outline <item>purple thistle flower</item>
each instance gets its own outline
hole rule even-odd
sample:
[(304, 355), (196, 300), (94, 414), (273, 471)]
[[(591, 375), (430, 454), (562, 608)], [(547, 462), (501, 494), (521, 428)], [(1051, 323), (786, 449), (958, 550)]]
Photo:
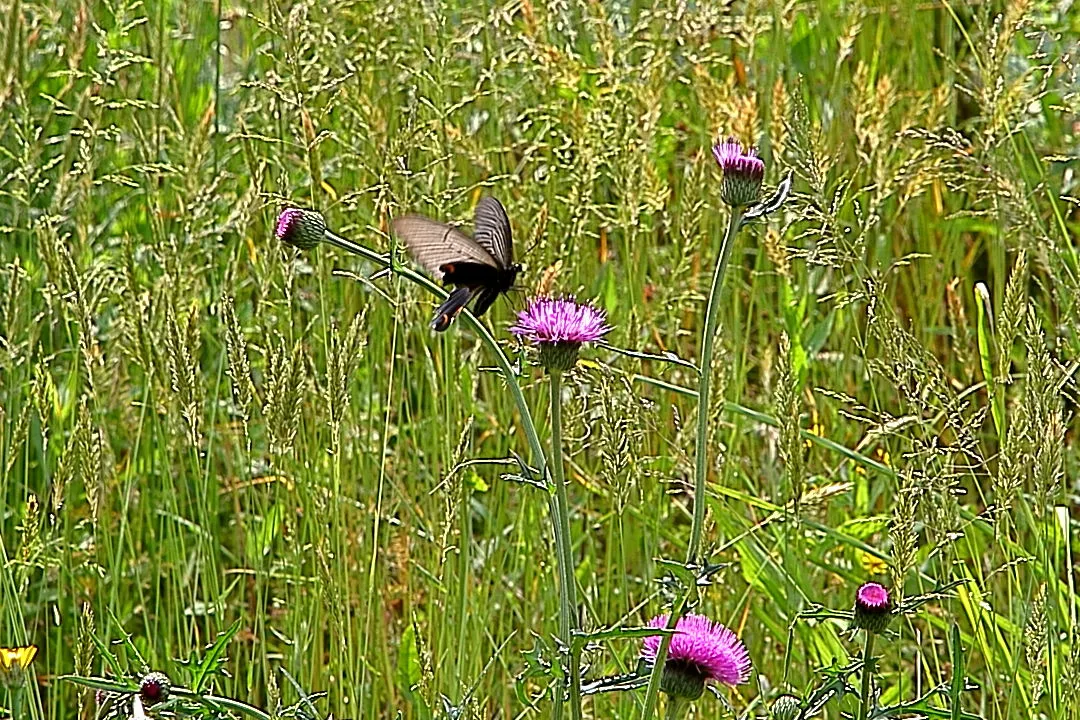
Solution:
[(612, 328), (606, 324), (606, 317), (603, 311), (589, 304), (579, 303), (573, 296), (565, 298), (538, 297), (530, 301), (525, 309), (518, 313), (517, 323), (509, 328), (512, 333), (539, 347), (541, 364), (552, 372), (563, 372), (572, 368), (576, 362), (578, 350), (581, 344), (600, 340)]
[(325, 221), (320, 213), (314, 211), (295, 208), (290, 208), (285, 210), (279, 215), (276, 226), (275, 235), (278, 240), (303, 250), (311, 249), (324, 239), (326, 227)]
[(754, 147), (745, 149), (733, 136), (713, 146), (713, 154), (723, 173), (723, 179), (721, 189), (721, 197), (724, 202), (732, 206), (744, 206), (751, 205), (759, 199), (764, 175), (765, 166)]
[(892, 604), (888, 590), (883, 586), (874, 582), (867, 582), (858, 588), (854, 609), (853, 623), (855, 627), (874, 633), (881, 633), (886, 629), (891, 618)]
[[(670, 695), (688, 699), (697, 699), (704, 691), (705, 684), (715, 682), (732, 686), (746, 682), (749, 678), (751, 663), (746, 647), (732, 630), (701, 615), (688, 614), (678, 620), (670, 642), (664, 668), (661, 688)], [(662, 636), (651, 636), (644, 639), (641, 657), (647, 661), (655, 662)], [(669, 616), (665, 614), (649, 620), (648, 627), (666, 628)]]

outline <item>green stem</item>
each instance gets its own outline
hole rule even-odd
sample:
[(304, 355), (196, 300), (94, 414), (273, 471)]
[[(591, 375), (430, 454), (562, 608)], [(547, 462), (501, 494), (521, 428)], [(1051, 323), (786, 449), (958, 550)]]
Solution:
[(741, 223), (744, 208), (733, 206), (721, 245), (719, 257), (715, 266), (706, 308), (706, 322), (701, 344), (699, 368), (698, 410), (695, 454), (696, 458), (693, 517), (690, 541), (687, 554), (687, 563), (696, 563), (699, 559), (706, 507), (706, 486), (708, 471), (708, 423), (710, 412), (712, 366), (715, 340), (724, 274), (734, 245), (734, 238)]
[[(699, 366), (698, 411), (696, 439), (696, 451), (695, 486), (693, 497), (693, 519), (687, 555), (687, 563), (697, 563), (701, 546), (706, 506), (706, 488), (708, 461), (707, 448), (713, 353), (723, 279), (737, 232), (741, 224), (744, 208), (733, 207), (722, 241), (717, 262), (715, 266), (706, 308), (706, 322), (701, 344), (701, 353)], [(663, 669), (670, 643), (671, 635), (662, 638), (648, 684), (642, 718), (648, 720), (654, 717)], [(672, 609), (667, 625), (668, 629), (674, 629), (685, 609), (695, 588), (689, 587)]]
[(857, 720), (866, 720), (871, 703), (871, 681), (873, 665), (872, 654), (875, 634), (869, 631), (864, 631), (866, 636), (864, 645), (860, 703), (857, 716)]
[[(560, 588), (559, 624), (560, 638), (570, 653), (569, 672), (571, 719), (581, 720), (582, 712), (581, 703), (580, 652), (573, 647), (573, 632), (576, 628), (576, 589), (569, 517), (569, 505), (563, 468), (562, 443), (561, 372), (550, 372), (550, 406), (552, 433), (550, 466), (554, 485), (556, 538), (559, 560)], [(565, 679), (558, 690), (560, 694), (555, 703), (555, 708), (561, 708), (565, 687)]]
[[(641, 717), (645, 720), (649, 720), (654, 717), (663, 671), (664, 664), (672, 636), (666, 635), (661, 638), (657, 653), (656, 660), (651, 671), (646, 693), (645, 705)], [(675, 628), (677, 621), (683, 614), (690, 595), (690, 590), (678, 600), (669, 617), (666, 628), (670, 630)]]
[(685, 716), (689, 704), (685, 699), (669, 696), (665, 714), (665, 720), (682, 720)]

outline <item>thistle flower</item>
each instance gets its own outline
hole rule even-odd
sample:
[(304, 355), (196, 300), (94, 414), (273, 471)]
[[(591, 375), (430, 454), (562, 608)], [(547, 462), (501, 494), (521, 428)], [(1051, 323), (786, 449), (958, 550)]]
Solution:
[(139, 696), (145, 705), (150, 706), (165, 701), (168, 697), (171, 691), (171, 682), (166, 674), (159, 672), (151, 672), (144, 676), (140, 684)]
[(758, 157), (756, 148), (744, 148), (734, 137), (730, 138), (713, 146), (713, 154), (723, 173), (721, 189), (721, 198), (728, 205), (741, 207), (751, 205), (759, 200), (765, 167), (764, 162)]
[(873, 633), (882, 633), (887, 627), (891, 618), (892, 604), (888, 590), (882, 585), (872, 582), (868, 582), (859, 587), (856, 594), (853, 622), (854, 627)]
[(0, 684), (8, 686), (17, 686), (22, 684), (25, 671), (29, 666), (36, 655), (38, 648), (32, 644), (24, 647), (6, 648), (0, 648)]
[[(661, 682), (661, 690), (675, 698), (694, 701), (703, 694), (706, 683), (719, 683), (732, 686), (746, 682), (749, 678), (751, 663), (747, 649), (734, 632), (719, 623), (715, 623), (705, 616), (690, 614), (679, 619), (669, 645)], [(654, 663), (661, 643), (661, 636), (645, 637), (641, 658)], [(653, 618), (647, 625), (653, 628), (666, 628), (669, 616), (665, 614)]]
[(612, 329), (607, 324), (604, 312), (589, 304), (581, 304), (573, 296), (565, 298), (538, 297), (530, 301), (525, 310), (519, 312), (516, 324), (509, 328), (512, 333), (537, 346), (540, 351), (540, 363), (550, 372), (564, 372), (572, 369), (576, 362), (579, 349), (582, 344), (599, 340)]
[(311, 249), (325, 238), (326, 223), (321, 214), (314, 211), (295, 208), (290, 208), (285, 210), (279, 215), (276, 226), (275, 235), (278, 240), (303, 250)]

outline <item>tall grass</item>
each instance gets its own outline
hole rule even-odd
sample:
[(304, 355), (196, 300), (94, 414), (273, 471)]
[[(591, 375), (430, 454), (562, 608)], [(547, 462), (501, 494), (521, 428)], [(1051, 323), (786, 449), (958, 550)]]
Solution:
[[(710, 414), (704, 557), (721, 564), (697, 609), (739, 631), (754, 659), (754, 682), (726, 694), (736, 712), (760, 716), (779, 691), (800, 692), (861, 652), (840, 622), (811, 618), (819, 606), (849, 609), (859, 582), (875, 576), (908, 598), (963, 579), (949, 596), (922, 606), (876, 643), (883, 705), (915, 698), (940, 685), (961, 710), (988, 718), (1080, 716), (1080, 653), (1073, 560), (1080, 304), (1077, 228), (1075, 15), (1059, 4), (857, 3), (375, 3), (350, 0), (276, 3), (3, 0), (0, 13), (0, 646), (40, 645), (27, 718), (93, 718), (93, 696), (58, 676), (106, 672), (100, 640), (132, 673), (154, 668), (189, 683), (185, 664), (239, 622), (212, 690), (267, 708), (320, 690), (319, 712), (345, 718), (434, 717), (449, 705), (473, 717), (546, 717), (550, 706), (528, 668), (552, 657), (558, 614), (557, 577), (544, 493), (470, 460), (529, 454), (519, 415), (476, 334), (460, 323), (443, 336), (428, 331), (431, 298), (397, 276), (369, 281), (370, 265), (325, 247), (303, 256), (274, 242), (272, 221), (284, 202), (318, 208), (341, 234), (388, 252), (388, 218), (406, 210), (467, 222), (479, 194), (497, 194), (511, 215), (526, 288), (596, 298), (616, 328), (608, 340), (620, 347), (697, 359), (715, 247), (727, 219), (708, 145), (721, 134), (761, 143), (771, 185), (793, 169), (796, 190), (782, 217), (740, 233), (724, 285), (710, 406), (698, 409), (692, 368), (600, 350), (563, 382), (565, 458), (583, 628), (641, 624), (673, 598), (660, 558), (685, 558), (691, 527), (696, 412)], [(521, 365), (527, 401), (542, 409), (549, 388), (505, 330), (520, 295), (489, 313), (494, 335)], [(633, 669), (640, 645), (624, 640), (588, 648), (582, 661), (589, 678)], [(638, 717), (641, 692), (588, 697), (586, 717)], [(708, 696), (694, 706), (700, 718), (730, 712)], [(856, 711), (852, 698), (827, 706), (825, 718)]]

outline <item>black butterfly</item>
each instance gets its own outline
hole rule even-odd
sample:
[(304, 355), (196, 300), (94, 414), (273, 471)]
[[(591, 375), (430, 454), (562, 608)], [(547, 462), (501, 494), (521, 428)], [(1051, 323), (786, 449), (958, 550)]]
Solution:
[(395, 218), (392, 222), (393, 233), (402, 239), (416, 261), (445, 284), (456, 287), (437, 310), (430, 326), (437, 332), (446, 331), (457, 315), (474, 297), (473, 314), (479, 317), (490, 307), (498, 296), (512, 288), (521, 267), (513, 262), (513, 246), (510, 223), (504, 207), (496, 198), (488, 196), (482, 198), (476, 208), (474, 222), (474, 237), (470, 237), (456, 227), (414, 214)]

